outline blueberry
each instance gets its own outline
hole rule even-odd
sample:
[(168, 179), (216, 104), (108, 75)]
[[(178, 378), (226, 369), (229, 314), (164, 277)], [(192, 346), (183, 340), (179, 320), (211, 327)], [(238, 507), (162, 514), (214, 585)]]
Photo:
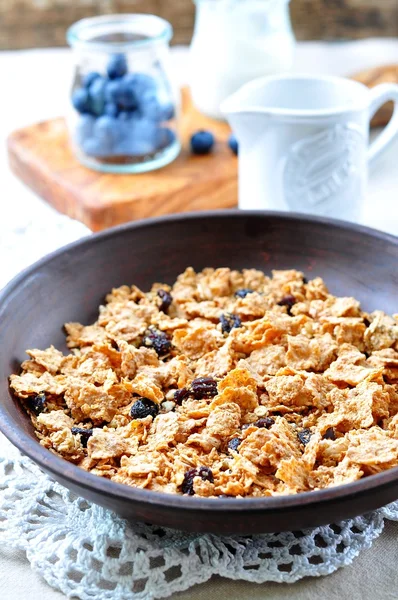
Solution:
[(104, 107), (103, 114), (106, 115), (113, 117), (117, 117), (119, 112), (116, 103), (111, 102), (107, 102)]
[(154, 349), (159, 356), (163, 356), (169, 352), (171, 348), (171, 343), (169, 338), (167, 334), (157, 329), (153, 326), (150, 326), (146, 331), (143, 337), (142, 344), (147, 347)]
[(191, 149), (194, 154), (200, 155), (204, 155), (210, 153), (214, 145), (214, 136), (211, 132), (205, 131), (199, 131), (191, 136)]
[(119, 120), (124, 122), (129, 121), (133, 118), (134, 112), (130, 111), (120, 111), (118, 115)]
[(147, 398), (142, 397), (135, 401), (130, 410), (130, 414), (132, 418), (137, 419), (142, 419), (148, 416), (152, 416), (154, 418), (158, 415), (159, 411), (159, 407), (156, 403), (151, 400)]
[(74, 107), (78, 112), (83, 114), (90, 112), (90, 101), (89, 94), (87, 90), (83, 88), (78, 88), (73, 91), (72, 97), (72, 103)]
[(107, 68), (107, 72), (110, 79), (115, 79), (123, 77), (127, 72), (127, 61), (125, 55), (121, 54), (115, 54), (110, 58)]
[(83, 78), (83, 86), (88, 89), (95, 79), (101, 77), (99, 73), (95, 72), (88, 72)]
[(31, 411), (36, 415), (38, 415), (45, 410), (46, 400), (46, 396), (44, 392), (39, 393), (39, 394), (32, 396), (27, 399), (27, 404)]
[(122, 134), (120, 124), (116, 118), (104, 115), (106, 116), (99, 117), (96, 121), (94, 129), (94, 134), (96, 138), (99, 142), (104, 151), (111, 151), (115, 143), (120, 139)]
[(129, 110), (137, 108), (137, 98), (134, 89), (125, 82), (120, 80), (120, 84), (118, 88), (115, 93), (115, 100), (117, 104), (121, 109), (125, 109)]
[(228, 145), (229, 147), (235, 155), (238, 155), (238, 142), (234, 134), (231, 134), (228, 140)]
[(92, 435), (94, 430), (90, 429), (86, 429), (77, 427), (72, 427), (70, 432), (74, 435), (80, 435), (80, 439), (81, 445), (85, 448), (87, 447), (87, 443), (89, 439)]
[(219, 320), (221, 324), (222, 333), (230, 333), (233, 328), (241, 327), (241, 320), (239, 316), (232, 313), (225, 313), (220, 316)]
[(101, 77), (94, 80), (90, 86), (89, 89), (90, 106), (93, 113), (98, 116), (102, 115), (104, 109), (105, 103), (105, 91), (107, 87), (107, 80)]
[(156, 121), (162, 121), (162, 107), (159, 101), (155, 91), (149, 90), (138, 97), (139, 103), (139, 108), (141, 114), (149, 119)]
[(105, 91), (105, 101), (108, 102), (117, 103), (116, 96), (117, 96), (120, 85), (120, 81), (118, 80), (114, 80), (116, 81), (109, 81), (107, 84)]
[(255, 291), (249, 288), (242, 288), (237, 290), (236, 291), (234, 295), (236, 296), (234, 297), (244, 298), (249, 294), (253, 293)]
[(149, 91), (155, 91), (157, 88), (157, 84), (154, 78), (148, 75), (139, 73), (129, 74), (125, 75), (124, 79), (128, 84), (132, 86), (138, 98), (142, 97), (142, 95)]
[(228, 442), (228, 449), (236, 452), (242, 441), (242, 439), (237, 437), (233, 438)]
[(90, 138), (83, 141), (82, 144), (83, 151), (89, 156), (98, 157), (104, 157), (109, 156), (109, 150), (104, 148), (100, 141), (95, 138)]
[(155, 144), (157, 149), (163, 149), (171, 145), (176, 141), (176, 137), (175, 133), (171, 129), (167, 128), (159, 128), (156, 133)]
[(95, 119), (92, 115), (84, 114), (79, 117), (76, 128), (76, 138), (78, 143), (81, 144), (87, 139), (93, 135), (93, 131), (95, 123)]
[(309, 442), (312, 434), (311, 433), (310, 429), (306, 428), (297, 433), (297, 435), (299, 440), (303, 445), (307, 445)]
[(161, 120), (164, 121), (168, 121), (174, 118), (175, 116), (175, 108), (174, 104), (170, 102), (166, 104), (162, 104), (161, 111)]

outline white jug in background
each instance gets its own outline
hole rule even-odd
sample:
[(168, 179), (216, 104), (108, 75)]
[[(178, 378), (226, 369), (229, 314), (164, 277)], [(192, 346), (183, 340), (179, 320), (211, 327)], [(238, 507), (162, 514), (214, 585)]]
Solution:
[[(382, 84), (370, 90), (362, 84), (344, 78), (327, 76), (284, 75), (257, 79), (247, 84), (225, 101), (221, 107), (239, 141), (239, 207), (243, 209), (263, 209), (286, 210), (333, 217), (349, 220), (358, 220), (367, 182), (368, 163), (387, 147), (398, 132), (398, 84)], [(394, 115), (389, 123), (369, 147), (369, 121), (381, 105), (391, 100), (395, 103)]]

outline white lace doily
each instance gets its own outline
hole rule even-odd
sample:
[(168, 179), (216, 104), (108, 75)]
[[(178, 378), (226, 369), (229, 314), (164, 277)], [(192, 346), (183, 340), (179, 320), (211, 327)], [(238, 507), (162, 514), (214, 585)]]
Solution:
[(398, 521), (398, 502), (363, 516), (333, 524), (302, 531), (251, 536), (219, 536), (207, 534), (190, 534), (140, 523), (130, 524), (110, 511), (85, 501), (51, 480), (31, 461), (12, 449), (11, 456), (0, 460), (0, 540), (25, 551), (33, 569), (41, 575), (50, 585), (71, 597), (83, 600), (149, 600), (166, 597), (209, 579), (213, 575), (259, 583), (270, 581), (291, 583), (304, 577), (326, 575), (350, 563), (363, 550), (369, 547), (382, 531), (385, 518)]

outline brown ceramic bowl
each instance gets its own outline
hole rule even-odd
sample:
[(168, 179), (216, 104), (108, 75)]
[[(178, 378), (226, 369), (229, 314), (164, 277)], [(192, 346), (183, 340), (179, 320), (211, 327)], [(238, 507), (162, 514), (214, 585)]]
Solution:
[(210, 499), (163, 494), (121, 485), (88, 473), (49, 452), (38, 443), (29, 420), (9, 391), (8, 376), (19, 369), (26, 348), (44, 348), (51, 344), (66, 351), (62, 324), (68, 321), (79, 321), (87, 324), (96, 319), (97, 308), (108, 290), (124, 283), (134, 283), (146, 290), (153, 281), (171, 282), (186, 267), (226, 266), (239, 269), (252, 267), (263, 270), (297, 268), (310, 277), (322, 276), (334, 295), (354, 295), (368, 311), (378, 308), (390, 313), (398, 312), (398, 238), (365, 228), (336, 221), (286, 214), (259, 212), (220, 211), (167, 217), (138, 222), (103, 232), (72, 244), (46, 257), (17, 276), (0, 294), (0, 429), (12, 443), (39, 465), (52, 477), (81, 496), (113, 510), (127, 518), (186, 530), (243, 534), (299, 529), (337, 521), (372, 510), (398, 498), (398, 468), (339, 487), (284, 497), (236, 499)]

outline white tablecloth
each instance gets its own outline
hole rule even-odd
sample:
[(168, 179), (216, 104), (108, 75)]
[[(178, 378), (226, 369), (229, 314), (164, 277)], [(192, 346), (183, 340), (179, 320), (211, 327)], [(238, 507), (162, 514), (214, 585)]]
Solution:
[[(396, 582), (396, 565), (398, 561), (398, 524), (389, 522), (382, 536), (349, 567), (323, 579), (302, 581), (290, 586), (274, 584), (264, 586), (216, 579), (177, 596), (180, 600), (213, 598), (234, 600), (250, 598), (263, 598), (309, 600), (316, 598), (362, 600), (391, 600), (398, 597)], [(65, 112), (71, 71), (71, 56), (67, 49), (49, 49), (0, 53), (1, 96), (0, 127), (0, 139), (4, 141), (12, 130), (36, 121), (58, 116)], [(27, 238), (23, 233), (30, 223), (44, 225), (51, 231), (51, 222), (55, 216), (55, 212), (10, 174), (6, 159), (5, 143), (0, 146), (0, 178), (2, 189), (0, 204), (0, 286), (17, 271), (31, 262), (41, 253), (40, 241), (34, 246), (26, 246)], [(398, 63), (398, 40), (373, 40), (357, 42), (333, 43), (310, 42), (300, 43), (297, 50), (296, 71), (347, 75), (362, 69), (386, 63)], [(390, 151), (381, 158), (372, 170), (363, 219), (363, 223), (398, 235), (398, 211), (397, 206), (398, 174), (397, 163), (398, 138)], [(65, 596), (53, 590), (31, 571), (23, 553), (2, 547), (0, 551), (0, 600), (56, 600)], [(188, 65), (186, 48), (177, 48), (172, 51), (176, 76), (181, 83), (187, 83)], [(0, 452), (7, 452), (7, 447), (0, 435)], [(10, 245), (15, 242), (15, 251), (10, 252)]]

